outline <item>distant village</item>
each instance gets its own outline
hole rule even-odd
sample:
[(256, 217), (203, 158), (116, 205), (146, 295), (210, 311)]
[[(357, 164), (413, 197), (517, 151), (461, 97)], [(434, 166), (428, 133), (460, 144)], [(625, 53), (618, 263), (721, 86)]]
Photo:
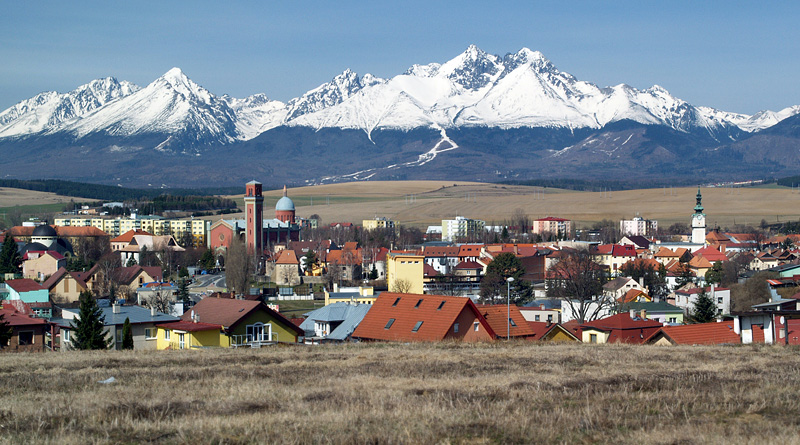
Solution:
[(173, 218), (137, 215), (107, 216), (98, 208), (56, 216), (53, 221), (27, 221), (0, 234), (0, 352), (65, 352), (81, 349), (124, 349), (157, 350), (319, 345), (346, 342), (531, 341), (673, 345), (726, 344), (800, 344), (800, 234), (776, 233), (767, 227), (749, 228), (740, 233), (707, 227), (700, 187), (694, 202), (686, 202), (686, 223), (659, 229), (658, 222), (638, 216), (586, 230), (576, 230), (571, 220), (552, 215), (533, 220), (520, 213), (499, 225), (459, 215), (423, 230), (403, 227), (386, 216), (363, 220), (360, 226), (351, 222), (324, 222), (316, 215), (300, 219), (286, 187), (272, 214), (265, 215), (262, 184), (254, 180), (244, 185), (244, 212), (231, 219)]

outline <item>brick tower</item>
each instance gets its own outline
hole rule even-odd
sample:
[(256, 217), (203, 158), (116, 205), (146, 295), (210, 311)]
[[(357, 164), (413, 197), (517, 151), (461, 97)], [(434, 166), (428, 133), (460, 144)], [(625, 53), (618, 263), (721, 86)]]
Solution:
[(263, 251), (264, 246), (263, 231), (263, 207), (262, 184), (254, 180), (246, 183), (246, 192), (244, 197), (245, 209), (245, 232), (246, 244), (248, 251), (259, 256)]

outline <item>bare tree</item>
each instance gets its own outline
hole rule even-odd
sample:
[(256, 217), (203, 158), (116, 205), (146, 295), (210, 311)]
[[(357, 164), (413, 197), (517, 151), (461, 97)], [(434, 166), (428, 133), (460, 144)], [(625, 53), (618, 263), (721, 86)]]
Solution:
[(405, 279), (398, 279), (393, 281), (391, 291), (399, 293), (409, 293), (411, 290), (413, 285), (409, 280)]
[(243, 241), (238, 237), (234, 237), (231, 241), (230, 245), (227, 250), (225, 265), (226, 273), (226, 282), (229, 289), (239, 294), (247, 293), (249, 290), (250, 279), (254, 269), (253, 264), (253, 258), (248, 251), (247, 247)]
[(606, 280), (606, 274), (602, 267), (596, 263), (588, 250), (583, 249), (572, 251), (562, 251), (563, 256), (548, 269), (548, 279), (546, 280), (548, 297), (561, 300), (566, 303), (575, 319), (582, 323), (596, 319), (614, 306), (615, 302), (612, 297), (603, 295), (603, 285)]
[(162, 313), (169, 314), (172, 312), (172, 306), (174, 302), (171, 286), (168, 288), (155, 288), (156, 290), (149, 296), (147, 298), (145, 303), (148, 307), (153, 308), (157, 311)]

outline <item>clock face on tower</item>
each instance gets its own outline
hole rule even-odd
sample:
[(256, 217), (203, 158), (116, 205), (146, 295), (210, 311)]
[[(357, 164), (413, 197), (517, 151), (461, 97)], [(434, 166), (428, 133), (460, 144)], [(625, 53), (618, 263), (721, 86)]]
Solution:
[(700, 214), (695, 214), (693, 217), (692, 222), (692, 226), (695, 227), (704, 227), (705, 223), (705, 220), (704, 215)]

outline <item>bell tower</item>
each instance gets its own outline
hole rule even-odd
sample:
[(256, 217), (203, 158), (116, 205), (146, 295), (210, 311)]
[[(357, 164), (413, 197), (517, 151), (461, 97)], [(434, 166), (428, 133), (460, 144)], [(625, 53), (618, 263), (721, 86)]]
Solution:
[(705, 244), (706, 234), (706, 225), (705, 214), (703, 213), (704, 209), (701, 202), (702, 198), (699, 186), (696, 197), (695, 213), (692, 216), (691, 227), (692, 225), (692, 231), (691, 242), (694, 244)]
[(245, 208), (245, 236), (248, 252), (259, 255), (263, 252), (264, 243), (263, 236), (263, 207), (262, 184), (254, 180), (246, 183), (246, 190), (244, 198)]

